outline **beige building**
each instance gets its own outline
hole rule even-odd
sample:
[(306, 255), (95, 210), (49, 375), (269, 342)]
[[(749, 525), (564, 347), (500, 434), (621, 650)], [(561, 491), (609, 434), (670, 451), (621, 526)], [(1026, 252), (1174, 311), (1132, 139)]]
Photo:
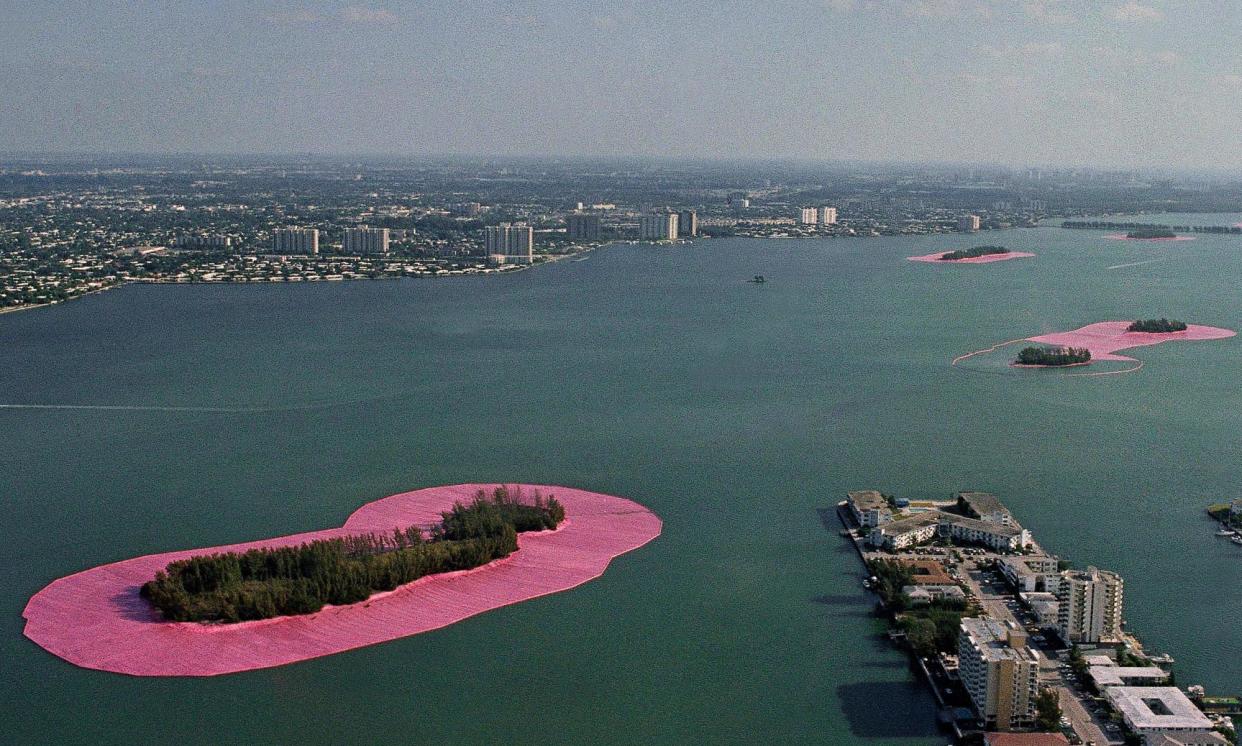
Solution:
[(822, 225), (832, 225), (837, 223), (837, 210), (835, 207), (825, 206), (819, 207), (819, 223)]
[(1039, 657), (1027, 644), (1027, 634), (1019, 627), (990, 619), (969, 617), (961, 620), (958, 650), (960, 677), (986, 730), (1006, 731), (1031, 727), (1034, 723), (1038, 691)]
[(1058, 599), (1058, 631), (1063, 640), (1069, 643), (1104, 643), (1121, 642), (1122, 636), (1123, 581), (1118, 574), (1090, 567), (1086, 570), (1068, 570), (1062, 573), (1057, 593)]
[(533, 261), (533, 228), (526, 223), (503, 223), (485, 228), (485, 253), (490, 256), (504, 256), (504, 263), (529, 263)]
[(345, 229), (342, 244), (342, 252), (347, 255), (384, 254), (389, 251), (390, 234), (388, 228), (372, 228), (368, 226), (360, 226), (358, 227)]
[(980, 230), (981, 224), (980, 216), (971, 214), (973, 215), (965, 215), (958, 218), (957, 226), (959, 231), (964, 232), (976, 232)]
[(319, 251), (319, 229), (291, 228), (276, 229), (273, 235), (273, 251), (278, 254), (303, 254), (316, 255)]

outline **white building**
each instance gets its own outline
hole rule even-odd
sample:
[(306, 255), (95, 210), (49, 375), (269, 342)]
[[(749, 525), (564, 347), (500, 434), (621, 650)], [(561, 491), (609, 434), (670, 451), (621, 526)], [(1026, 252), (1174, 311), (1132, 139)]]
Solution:
[(837, 223), (837, 210), (835, 207), (825, 206), (819, 207), (819, 223), (822, 225), (832, 225)]
[(664, 241), (671, 241), (676, 239), (678, 235), (678, 213), (658, 213), (651, 215), (643, 215), (640, 220), (640, 235), (643, 240)]
[(1170, 673), (1156, 666), (1134, 667), (1126, 667), (1114, 665), (1096, 665), (1088, 667), (1088, 674), (1100, 692), (1108, 687), (1133, 686), (1149, 687), (1163, 685), (1168, 681)]
[(319, 229), (307, 229), (290, 227), (276, 230), (273, 235), (273, 252), (279, 254), (307, 254), (314, 255), (319, 253)]
[(862, 528), (871, 528), (893, 521), (892, 511), (887, 499), (878, 491), (872, 490), (862, 490), (847, 492), (847, 505), (856, 521)]
[(678, 235), (685, 237), (697, 237), (698, 227), (697, 211), (693, 210), (683, 210), (678, 213)]
[(965, 215), (958, 218), (957, 227), (960, 232), (976, 232), (980, 230), (981, 224), (980, 216), (971, 214), (973, 215)]
[(504, 256), (504, 263), (528, 263), (533, 262), (533, 228), (526, 223), (503, 223), (485, 228), (485, 253), (490, 256)]
[(1198, 739), (1212, 734), (1213, 723), (1178, 687), (1121, 687), (1108, 687), (1104, 691), (1105, 697), (1120, 714), (1129, 729), (1143, 737), (1148, 744), (1155, 743), (1166, 734), (1183, 743), (1213, 743)]
[(1058, 590), (1058, 632), (1066, 643), (1078, 643), (1121, 642), (1122, 636), (1123, 581), (1118, 574), (1089, 567), (1086, 571), (1068, 570), (1062, 573)]
[(805, 207), (800, 209), (799, 223), (803, 225), (814, 225), (818, 223), (818, 213), (815, 207)]
[(1031, 546), (1030, 532), (1020, 526), (991, 523), (937, 510), (932, 510), (873, 527), (868, 540), (873, 545), (895, 550), (919, 544), (940, 537), (963, 543), (983, 545), (1000, 552), (1019, 550)]
[(1060, 576), (1057, 558), (1043, 555), (1025, 556), (1004, 557), (999, 560), (999, 569), (1005, 577), (1019, 592), (1028, 593), (1039, 591), (1055, 593), (1059, 587)]
[(958, 648), (960, 677), (980, 718), (984, 721), (986, 730), (1011, 730), (1031, 727), (1034, 722), (1038, 692), (1039, 656), (1028, 646), (1026, 632), (1015, 625), (1008, 625), (991, 619), (967, 617), (961, 620)]
[(372, 228), (368, 226), (360, 226), (358, 227), (345, 229), (342, 244), (342, 250), (345, 255), (383, 254), (389, 251), (390, 234), (388, 228)]

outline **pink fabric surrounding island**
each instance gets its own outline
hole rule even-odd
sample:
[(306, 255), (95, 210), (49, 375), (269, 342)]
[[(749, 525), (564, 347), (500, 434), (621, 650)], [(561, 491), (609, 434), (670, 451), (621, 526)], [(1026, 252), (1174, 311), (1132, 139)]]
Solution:
[(653, 512), (628, 499), (563, 487), (522, 485), (524, 494), (554, 495), (565, 507), (566, 519), (557, 530), (519, 535), (519, 550), (510, 556), (473, 570), (430, 576), (356, 604), (325, 608), (318, 613), (234, 624), (177, 623), (164, 621), (138, 593), (140, 586), (170, 562), (198, 554), (300, 544), (311, 540), (437, 523), (441, 511), (497, 485), (468, 484), (424, 489), (395, 495), (366, 504), (351, 515), (343, 527), (233, 545), (144, 556), (98, 567), (56, 580), (33, 596), (24, 610), (26, 636), (50, 652), (80, 667), (141, 676), (209, 676), (283, 665), (379, 643), (440, 628), (482, 612), (572, 588), (602, 575), (612, 558), (642, 546), (659, 535), (663, 524)]
[(1185, 331), (1164, 333), (1127, 332), (1127, 327), (1133, 322), (1127, 321), (1106, 321), (1088, 325), (1072, 331), (1056, 333), (1028, 338), (1028, 341), (1055, 346), (1085, 348), (1090, 349), (1092, 361), (1133, 361), (1133, 358), (1114, 354), (1117, 350), (1181, 340), (1214, 340), (1235, 336), (1235, 331), (1209, 326), (1189, 325)]
[(941, 257), (950, 252), (943, 251), (920, 256), (906, 257), (910, 261), (923, 262), (939, 264), (982, 264), (1020, 258), (1034, 257), (1035, 253), (1012, 251), (1002, 254), (987, 254), (982, 256), (951, 260), (942, 260)]
[(1139, 238), (1129, 236), (1125, 234), (1107, 234), (1104, 238), (1116, 240), (1123, 240), (1145, 242), (1180, 241), (1190, 241), (1195, 239), (1195, 236), (1179, 235), (1171, 237)]

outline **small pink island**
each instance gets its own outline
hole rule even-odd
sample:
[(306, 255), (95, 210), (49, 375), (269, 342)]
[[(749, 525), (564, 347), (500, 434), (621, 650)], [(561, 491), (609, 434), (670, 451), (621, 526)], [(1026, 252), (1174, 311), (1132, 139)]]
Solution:
[(1125, 234), (1108, 234), (1102, 237), (1107, 239), (1118, 240), (1144, 242), (1165, 242), (1188, 241), (1195, 240), (1195, 236), (1182, 235), (1155, 237), (1136, 237)]
[[(1106, 321), (1090, 324), (1075, 330), (1017, 339), (959, 356), (952, 361), (953, 365), (972, 357), (990, 352), (1021, 342), (1030, 342), (1064, 348), (1085, 348), (1091, 352), (1091, 362), (1105, 361), (1136, 362), (1136, 366), (1122, 370), (1078, 375), (1109, 375), (1138, 371), (1144, 364), (1139, 360), (1114, 353), (1120, 350), (1175, 341), (1217, 340), (1236, 336), (1236, 331), (1210, 326), (1188, 325), (1184, 331), (1164, 332), (1147, 332), (1127, 331), (1132, 321)], [(1020, 367), (1039, 367), (1035, 366), (1015, 366)]]
[(982, 264), (1022, 258), (1035, 257), (1034, 253), (1016, 251), (1012, 251), (1002, 254), (988, 254), (981, 256), (959, 259), (945, 260), (940, 258), (952, 252), (945, 251), (919, 256), (906, 257), (910, 261), (938, 264)]
[(602, 575), (612, 559), (646, 544), (661, 533), (662, 521), (646, 507), (623, 498), (566, 487), (520, 485), (524, 489), (555, 496), (565, 508), (565, 519), (555, 530), (518, 534), (518, 552), (475, 569), (428, 576), (355, 604), (324, 608), (316, 613), (229, 624), (166, 621), (139, 593), (140, 587), (171, 562), (192, 556), (265, 547), (292, 546), (316, 540), (392, 530), (397, 526), (434, 524), (455, 501), (468, 502), (478, 491), (498, 485), (466, 484), (410, 491), (367, 503), (352, 514), (342, 527), (232, 545), (143, 556), (98, 567), (56, 580), (34, 595), (24, 609), (25, 636), (53, 654), (81, 667), (140, 676), (210, 676), (284, 665), (435, 630), (489, 610), (570, 589)]

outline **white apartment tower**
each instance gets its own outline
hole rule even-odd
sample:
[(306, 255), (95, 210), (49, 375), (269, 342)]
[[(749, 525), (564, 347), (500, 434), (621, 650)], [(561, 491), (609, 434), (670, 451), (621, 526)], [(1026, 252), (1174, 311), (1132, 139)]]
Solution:
[(981, 226), (981, 220), (979, 216), (971, 214), (962, 216), (958, 218), (957, 227), (960, 232), (976, 232), (980, 230)]
[(812, 207), (805, 207), (800, 209), (799, 223), (803, 225), (814, 225), (818, 223), (818, 212), (816, 208)]
[(1069, 570), (1062, 573), (1058, 590), (1058, 632), (1066, 643), (1080, 643), (1121, 642), (1122, 636), (1123, 581), (1118, 574), (1089, 567), (1086, 571)]
[(368, 226), (360, 226), (355, 228), (345, 228), (342, 246), (343, 253), (348, 255), (379, 254), (387, 253), (389, 249), (389, 228), (372, 228)]
[(819, 207), (819, 223), (822, 225), (833, 225), (837, 223), (837, 210), (835, 207), (825, 206)]
[(525, 223), (518, 223), (503, 223), (485, 228), (485, 253), (490, 256), (503, 255), (505, 263), (533, 263), (533, 228)]
[(960, 677), (986, 729), (1004, 731), (1028, 728), (1034, 724), (1038, 691), (1039, 660), (1037, 654), (1028, 645), (1025, 630), (990, 619), (966, 617), (961, 620), (958, 648)]
[(273, 251), (277, 254), (308, 254), (313, 255), (318, 254), (319, 246), (319, 229), (309, 229), (289, 227), (274, 231), (273, 238)]

